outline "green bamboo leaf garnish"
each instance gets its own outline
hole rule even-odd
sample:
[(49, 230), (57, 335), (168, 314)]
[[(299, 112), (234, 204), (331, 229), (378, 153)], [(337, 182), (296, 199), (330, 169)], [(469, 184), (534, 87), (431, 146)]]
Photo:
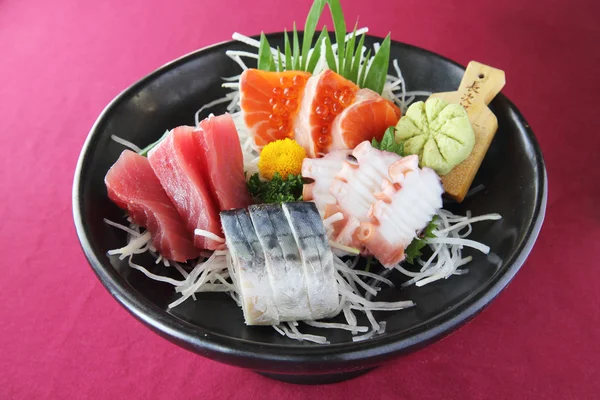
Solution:
[(371, 53), (371, 49), (370, 48), (367, 52), (364, 62), (364, 64), (359, 68), (360, 70), (358, 77), (356, 81), (357, 85), (361, 87), (365, 86), (364, 85), (364, 78), (366, 77), (366, 73), (365, 72), (368, 66), (368, 61), (370, 58)]
[[(344, 71), (345, 38), (346, 34), (346, 26), (345, 21), (340, 2), (339, 0), (327, 0), (330, 10), (331, 15), (334, 25), (336, 42), (338, 46), (338, 62), (336, 72)], [(331, 64), (328, 63), (330, 68), (331, 68)]]
[[(275, 60), (265, 36), (261, 34), (258, 58), (258, 68), (267, 71), (297, 70), (313, 72), (322, 54), (322, 46), (325, 46), (325, 57), (328, 67), (335, 72), (354, 82), (361, 88), (370, 88), (378, 93), (382, 92), (385, 82), (389, 65), (391, 40), (389, 34), (371, 59), (371, 50), (369, 50), (365, 58), (361, 57), (365, 39), (365, 34), (361, 35), (356, 47), (357, 27), (356, 24), (349, 41), (345, 43), (346, 31), (346, 25), (341, 6), (340, 0), (314, 0), (305, 22), (303, 39), (301, 41), (294, 22), (291, 41), (287, 31), (284, 31), (284, 42), (283, 51)], [(333, 49), (333, 45), (326, 28), (322, 30), (312, 50), (314, 33), (326, 4), (328, 6), (334, 24), (335, 40), (337, 47), (337, 58)]]
[(324, 27), (319, 36), (317, 40), (312, 53), (305, 70), (308, 72), (313, 73), (313, 72), (320, 57), (322, 44), (325, 39), (328, 38), (328, 32), (326, 27)]
[(261, 33), (260, 40), (260, 44), (258, 56), (258, 61), (257, 65), (258, 69), (269, 71), (276, 71), (275, 64), (268, 41), (264, 33)]
[(293, 65), (292, 58), (292, 52), (288, 35), (287, 30), (284, 30), (284, 50), (286, 58), (286, 70), (290, 70), (290, 67), (291, 69)]
[(335, 72), (337, 72), (335, 55), (334, 55), (330, 38), (326, 36), (325, 41), (325, 48), (326, 52), (325, 54), (327, 63), (330, 69), (331, 69)]
[(282, 55), (279, 46), (277, 46), (277, 56), (278, 66), (277, 71), (281, 72), (282, 71), (285, 69), (283, 68)]
[(298, 33), (297, 31), (295, 21), (293, 24), (293, 65), (292, 70), (299, 70), (300, 68), (300, 49)]
[(344, 58), (344, 66), (343, 70), (342, 75), (348, 79), (350, 75), (352, 67), (352, 56), (353, 56), (356, 37), (357, 26), (355, 26), (352, 35), (351, 39), (346, 44), (346, 48)]
[(354, 55), (351, 71), (348, 79), (354, 82), (358, 82), (358, 75), (361, 59), (362, 54), (362, 50), (364, 43), (365, 35), (361, 35), (359, 42)]
[[(301, 57), (302, 57), (300, 69), (305, 71), (312, 72), (314, 65), (311, 70), (310, 66), (313, 56), (309, 62), (308, 56), (312, 43), (313, 38), (317, 25), (326, 3), (326, 0), (315, 0), (307, 16), (304, 29)], [(312, 55), (318, 49), (320, 55), (320, 43), (321, 37), (318, 38), (315, 49)], [(318, 56), (314, 62), (315, 66), (318, 59)]]
[(368, 72), (365, 78), (365, 83), (360, 87), (371, 89), (377, 93), (381, 93), (384, 87), (386, 79), (389, 64), (391, 40), (389, 33), (382, 43), (380, 48), (375, 54)]

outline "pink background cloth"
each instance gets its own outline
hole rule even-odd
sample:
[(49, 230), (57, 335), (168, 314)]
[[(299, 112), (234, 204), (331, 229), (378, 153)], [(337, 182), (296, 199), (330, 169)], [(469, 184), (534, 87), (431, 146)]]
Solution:
[(393, 39), (430, 49), (464, 64), (477, 60), (506, 70), (507, 84), (504, 91), (521, 110), (535, 131), (547, 162), (549, 193), (546, 221), (533, 252), (513, 282), (488, 309), (456, 334), (419, 352), (398, 359), (355, 380), (327, 386), (304, 387), (276, 382), (249, 371), (213, 362), (175, 346), (145, 328), (118, 305), (93, 274), (78, 245), (71, 217), (71, 186), (77, 157), (88, 131), (105, 105), (123, 89), (168, 61), (212, 43), (228, 40), (234, 30), (247, 34), (282, 30), (296, 20), (302, 23), (311, 2), (263, 0), (150, 1), (0, 0), (0, 240), (2, 263), (0, 283), (0, 399), (108, 399), (190, 398), (299, 399), (304, 398), (359, 399), (595, 399), (600, 394), (600, 263), (594, 246), (600, 246), (599, 101), (599, 7), (591, 0), (507, 1), (342, 0), (349, 25), (360, 15), (359, 23), (380, 37), (391, 30)]

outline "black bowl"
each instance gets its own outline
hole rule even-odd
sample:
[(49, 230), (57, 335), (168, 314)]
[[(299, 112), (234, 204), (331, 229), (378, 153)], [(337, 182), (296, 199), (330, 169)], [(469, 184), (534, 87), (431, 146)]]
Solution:
[[(74, 221), (82, 248), (97, 276), (114, 297), (133, 315), (160, 335), (185, 348), (218, 361), (262, 372), (277, 379), (307, 383), (329, 382), (352, 377), (393, 357), (413, 351), (442, 338), (471, 319), (496, 297), (520, 269), (533, 246), (542, 224), (547, 196), (546, 173), (541, 153), (531, 129), (514, 105), (500, 93), (490, 105), (499, 121), (499, 130), (473, 184), (485, 186), (484, 190), (451, 207), (454, 212), (463, 213), (470, 209), (474, 215), (497, 212), (504, 217), (500, 221), (479, 223), (474, 226), (472, 237), (491, 246), (493, 257), (475, 253), (467, 275), (454, 277), (419, 288), (386, 289), (377, 297), (383, 300), (413, 299), (417, 307), (397, 312), (379, 313), (376, 317), (387, 325), (385, 334), (356, 344), (346, 332), (328, 331), (329, 345), (302, 343), (284, 338), (268, 327), (246, 327), (240, 309), (225, 294), (203, 294), (194, 302), (190, 300), (170, 311), (166, 306), (176, 298), (172, 286), (150, 280), (121, 261), (107, 255), (108, 250), (123, 245), (125, 238), (123, 233), (103, 223), (103, 218), (121, 220), (124, 214), (108, 199), (103, 179), (108, 169), (117, 159), (123, 147), (111, 140), (112, 133), (143, 146), (157, 139), (167, 129), (180, 125), (194, 123), (194, 115), (200, 106), (223, 96), (226, 90), (221, 88), (221, 77), (239, 74), (240, 68), (224, 54), (226, 50), (248, 48), (240, 43), (227, 42), (194, 52), (159, 69), (124, 91), (107, 106), (94, 125), (83, 147), (75, 174), (73, 192)], [(409, 90), (440, 92), (456, 90), (464, 72), (464, 67), (438, 55), (406, 44), (392, 42), (391, 57), (398, 59)], [(282, 34), (271, 34), (271, 43), (282, 42)], [(209, 111), (217, 114), (225, 111), (225, 105)], [(368, 36), (366, 43), (370, 45), (379, 39)], [(156, 271), (169, 272), (167, 268), (157, 266)], [(391, 280), (403, 280), (398, 272)]]

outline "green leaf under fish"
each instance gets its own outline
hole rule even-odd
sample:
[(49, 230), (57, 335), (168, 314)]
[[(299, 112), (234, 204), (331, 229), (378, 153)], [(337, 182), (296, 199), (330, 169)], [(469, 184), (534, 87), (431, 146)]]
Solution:
[(438, 218), (436, 214), (433, 218), (418, 237), (413, 240), (410, 244), (405, 250), (405, 261), (411, 264), (413, 264), (416, 258), (420, 257), (422, 254), (421, 250), (426, 246), (426, 239), (432, 238), (436, 237), (433, 231), (437, 226), (436, 222)]
[(253, 174), (247, 182), (247, 184), (250, 194), (258, 201), (265, 203), (280, 203), (298, 201), (302, 201), (303, 180), (301, 174), (297, 175), (289, 174), (287, 179), (283, 179), (277, 171), (271, 180), (265, 181), (261, 180), (258, 173)]
[(392, 126), (388, 127), (383, 137), (381, 142), (379, 142), (374, 138), (372, 139), (371, 146), (379, 150), (391, 152), (403, 156), (404, 148), (403, 143), (397, 143), (395, 137), (395, 128)]

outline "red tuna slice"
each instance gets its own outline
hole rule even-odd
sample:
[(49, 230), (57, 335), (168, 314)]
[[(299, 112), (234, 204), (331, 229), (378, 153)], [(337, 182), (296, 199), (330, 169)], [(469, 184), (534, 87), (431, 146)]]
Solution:
[(125, 150), (114, 165), (110, 169), (105, 178), (109, 198), (121, 208), (127, 211), (134, 222), (138, 225), (146, 227), (151, 234), (153, 244), (163, 257), (180, 262), (195, 258), (199, 255), (199, 251), (194, 246), (186, 227), (177, 210), (165, 192), (150, 165), (148, 159), (129, 150)]
[(201, 229), (222, 236), (218, 206), (212, 192), (205, 157), (205, 152), (198, 139), (198, 134), (194, 127), (182, 126), (174, 129), (163, 141), (150, 151), (148, 158), (151, 166), (165, 191), (174, 204), (183, 220), (185, 221), (189, 235), (194, 238), (194, 245), (198, 248), (212, 250), (216, 249), (222, 244), (206, 237), (193, 234), (195, 229)]
[(244, 174), (243, 156), (238, 134), (230, 114), (225, 114), (220, 116), (210, 117), (200, 122), (200, 130), (195, 132), (206, 157), (206, 164), (211, 186), (221, 211), (239, 208), (247, 208), (251, 203), (251, 197), (248, 191)]

